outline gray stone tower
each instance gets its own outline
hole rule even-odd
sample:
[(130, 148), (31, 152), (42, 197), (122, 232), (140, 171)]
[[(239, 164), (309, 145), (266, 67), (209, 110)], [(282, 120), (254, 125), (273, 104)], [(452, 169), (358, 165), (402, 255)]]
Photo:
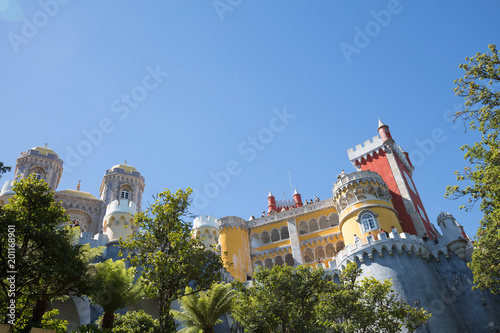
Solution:
[(14, 179), (25, 178), (31, 174), (35, 174), (38, 179), (44, 179), (54, 191), (56, 190), (61, 178), (63, 169), (63, 162), (55, 152), (45, 146), (46, 147), (37, 147), (29, 149), (27, 152), (22, 152), (20, 157), (17, 160), (15, 170)]

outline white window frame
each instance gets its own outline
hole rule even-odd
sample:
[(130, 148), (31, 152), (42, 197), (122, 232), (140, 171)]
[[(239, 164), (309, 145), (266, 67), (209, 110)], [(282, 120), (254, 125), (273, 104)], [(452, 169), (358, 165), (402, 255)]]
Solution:
[(126, 189), (122, 189), (121, 191), (120, 189), (120, 199), (127, 199), (127, 201), (130, 197), (130, 191)]
[[(374, 230), (378, 230), (380, 227), (377, 217), (379, 215), (370, 210), (363, 210), (358, 216), (357, 222), (358, 222), (360, 227), (361, 233), (366, 233)], [(365, 217), (364, 216), (370, 215), (371, 219), (369, 219), (373, 221), (373, 227), (372, 229), (370, 225), (367, 225), (371, 228), (365, 228), (365, 222), (370, 224), (370, 221), (365, 221), (368, 220), (363, 218)]]

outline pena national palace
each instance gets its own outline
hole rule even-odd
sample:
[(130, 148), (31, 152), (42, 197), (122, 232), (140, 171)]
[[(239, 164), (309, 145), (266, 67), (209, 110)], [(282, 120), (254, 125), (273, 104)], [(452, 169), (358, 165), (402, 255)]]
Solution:
[[(354, 168), (350, 171), (339, 170), (339, 175), (332, 175), (332, 196), (326, 200), (304, 201), (296, 189), (292, 200), (276, 200), (271, 191), (261, 207), (255, 207), (255, 211), (265, 210), (262, 216), (244, 218), (236, 216), (216, 217), (208, 215), (197, 216), (193, 223), (193, 232), (205, 242), (228, 254), (230, 265), (226, 279), (250, 280), (256, 267), (270, 268), (276, 265), (297, 265), (320, 266), (333, 275), (339, 275), (349, 262), (356, 262), (363, 270), (363, 275), (382, 279), (391, 279), (396, 293), (409, 304), (424, 308), (432, 314), (431, 320), (418, 328), (417, 332), (498, 332), (500, 328), (500, 301), (489, 292), (472, 291), (472, 274), (467, 265), (473, 250), (473, 244), (458, 221), (447, 211), (435, 216), (428, 216), (412, 177), (414, 167), (408, 155), (392, 137), (388, 126), (379, 121), (378, 135), (346, 151)], [(131, 165), (118, 164), (105, 171), (99, 190), (99, 198), (79, 190), (59, 190), (58, 186), (63, 170), (63, 162), (56, 152), (46, 147), (35, 147), (22, 152), (15, 165), (14, 179), (23, 178), (31, 174), (44, 179), (56, 193), (56, 197), (71, 218), (71, 222), (81, 227), (80, 243), (107, 247), (103, 259), (119, 259), (118, 239), (134, 231), (132, 215), (140, 210), (146, 181), (144, 176)], [(93, 306), (88, 299), (75, 297), (63, 303), (55, 302), (51, 306), (60, 310), (60, 315), (69, 322), (69, 329), (94, 322), (103, 311)], [(4, 205), (13, 194), (13, 180), (7, 180), (0, 191), (0, 205)], [(144, 300), (128, 309), (133, 310), (142, 309), (156, 317), (158, 312), (153, 301)], [(229, 332), (226, 322), (218, 327), (219, 332)]]

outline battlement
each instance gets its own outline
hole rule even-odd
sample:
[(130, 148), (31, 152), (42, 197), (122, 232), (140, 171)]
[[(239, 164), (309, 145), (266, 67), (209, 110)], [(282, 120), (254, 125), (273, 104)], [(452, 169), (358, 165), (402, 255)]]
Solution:
[(272, 213), (271, 215), (255, 219), (248, 222), (248, 227), (254, 227), (261, 226), (273, 223), (279, 221), (287, 219), (292, 219), (302, 215), (308, 214), (315, 211), (320, 210), (327, 209), (335, 206), (334, 200), (330, 198), (328, 199), (310, 204), (308, 204), (288, 210), (284, 210), (278, 213)]
[(240, 227), (247, 228), (246, 221), (243, 219), (239, 217), (233, 216), (226, 216), (228, 217), (224, 217), (217, 220), (217, 224), (220, 228), (225, 227), (233, 226), (234, 227)]
[(374, 152), (378, 153), (380, 149), (384, 149), (384, 145), (381, 137), (377, 135), (370, 140), (365, 141), (361, 144), (356, 145), (355, 148), (351, 148), (347, 150), (348, 155), (349, 159), (354, 166), (356, 166), (356, 161), (361, 162), (362, 158), (366, 159), (369, 156), (373, 156)]
[(336, 197), (339, 191), (346, 188), (352, 184), (358, 184), (363, 181), (377, 183), (387, 189), (387, 186), (383, 179), (378, 173), (371, 171), (358, 171), (348, 174), (340, 175), (333, 188), (334, 198)]
[(355, 262), (358, 260), (364, 264), (366, 255), (371, 260), (375, 254), (382, 258), (384, 250), (391, 256), (397, 254), (402, 255), (404, 251), (407, 255), (413, 255), (428, 260), (430, 252), (425, 245), (422, 239), (418, 238), (417, 236), (404, 233), (399, 234), (394, 232), (389, 233), (389, 238), (384, 234), (379, 234), (379, 239), (375, 240), (373, 236), (369, 236), (364, 244), (362, 240), (355, 241), (357, 243), (348, 245), (338, 253), (334, 260), (329, 263), (330, 268), (342, 270), (346, 267), (349, 262)]
[(277, 208), (288, 207), (295, 207), (295, 201), (290, 199), (288, 200), (280, 200), (276, 201), (276, 206)]

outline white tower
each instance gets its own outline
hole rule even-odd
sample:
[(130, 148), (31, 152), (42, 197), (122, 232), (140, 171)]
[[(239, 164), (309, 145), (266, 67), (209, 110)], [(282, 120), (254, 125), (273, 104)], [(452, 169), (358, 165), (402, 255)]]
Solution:
[(463, 229), (461, 225), (456, 221), (452, 214), (445, 212), (441, 212), (437, 218), (437, 222), (440, 227), (442, 231), (443, 236), (443, 240), (447, 245), (448, 249), (455, 254), (460, 258), (465, 260), (465, 253), (468, 240), (464, 239), (462, 231)]
[(206, 247), (209, 248), (217, 246), (219, 241), (219, 237), (220, 231), (217, 224), (217, 220), (214, 216), (206, 215), (201, 215), (203, 216), (198, 216), (194, 219), (193, 224), (193, 232), (196, 237), (200, 238)]
[(135, 228), (133, 224), (133, 215), (141, 210), (142, 195), (145, 187), (144, 178), (134, 167), (124, 164), (114, 165), (110, 170), (107, 170), (102, 182), (100, 189), (100, 196), (106, 206), (106, 210), (104, 218), (102, 232), (107, 235), (110, 243), (117, 242), (121, 237), (125, 237), (133, 232)]

